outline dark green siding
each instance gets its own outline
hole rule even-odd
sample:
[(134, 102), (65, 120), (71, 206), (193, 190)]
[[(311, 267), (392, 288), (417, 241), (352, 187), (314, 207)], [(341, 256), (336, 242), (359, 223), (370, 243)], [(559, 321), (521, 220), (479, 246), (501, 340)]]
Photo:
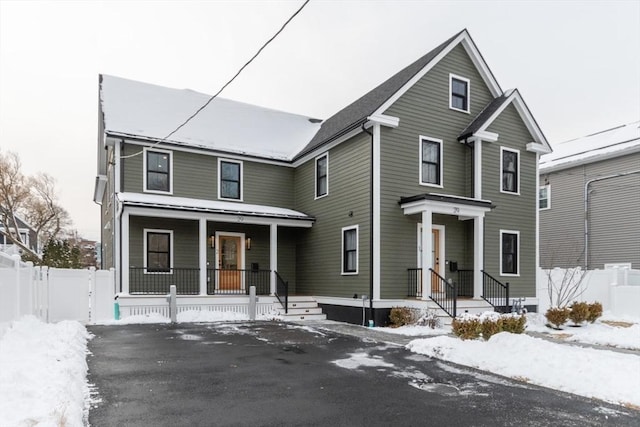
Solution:
[(129, 248), (130, 254), (129, 260), (130, 266), (139, 268), (144, 267), (144, 229), (150, 229), (173, 230), (173, 268), (198, 268), (198, 254), (199, 250), (198, 235), (198, 221), (188, 220), (142, 217), (132, 216), (130, 219), (130, 236), (129, 240), (130, 244)]
[[(501, 281), (511, 283), (510, 294), (515, 297), (520, 296), (531, 297), (535, 296), (536, 220), (537, 196), (536, 189), (536, 154), (526, 150), (526, 144), (534, 141), (513, 105), (508, 106), (487, 130), (499, 134), (499, 141), (492, 143), (483, 143), (482, 152), (483, 183), (482, 193), (483, 199), (490, 200), (496, 207), (485, 216), (485, 252), (484, 259), (485, 271)], [(500, 230), (514, 230), (520, 232), (520, 272), (518, 277), (500, 276)], [(500, 192), (501, 184), (500, 168), (501, 156), (500, 147), (520, 150), (520, 195), (515, 195)]]
[[(296, 208), (318, 219), (312, 228), (299, 231), (299, 239), (297, 249), (297, 292), (303, 294), (344, 297), (351, 297), (355, 294), (369, 294), (370, 278), (369, 272), (370, 236), (370, 190), (371, 140), (368, 134), (362, 133), (330, 150), (329, 155), (329, 194), (315, 201), (315, 160), (311, 159), (296, 169), (296, 183), (295, 194)], [(359, 247), (358, 275), (341, 275), (342, 237), (342, 227), (359, 225), (358, 243)]]
[[(291, 208), (293, 204), (294, 171), (292, 167), (280, 166), (243, 160), (243, 202), (248, 203)], [(217, 177), (218, 157), (173, 150), (173, 196), (209, 200), (217, 200)], [(123, 160), (124, 182), (124, 192), (143, 192), (143, 154)], [(134, 154), (142, 150), (142, 146), (125, 144), (123, 156)]]
[[(422, 221), (419, 216), (408, 217), (404, 215), (398, 204), (400, 197), (432, 192), (472, 197), (472, 159), (469, 148), (457, 141), (457, 136), (493, 98), (463, 47), (457, 46), (384, 113), (401, 119), (396, 129), (382, 128), (381, 159), (381, 291), (383, 298), (404, 298), (407, 294), (407, 268), (416, 268), (417, 256), (417, 223)], [(473, 248), (473, 226), (459, 220), (455, 217), (434, 216), (433, 223), (445, 225), (446, 244), (444, 257), (458, 262), (460, 268), (473, 265), (473, 260), (468, 248)], [(419, 139), (421, 135), (443, 140), (443, 188), (419, 185)], [(451, 110), (449, 106), (449, 72), (470, 79), (470, 114)]]

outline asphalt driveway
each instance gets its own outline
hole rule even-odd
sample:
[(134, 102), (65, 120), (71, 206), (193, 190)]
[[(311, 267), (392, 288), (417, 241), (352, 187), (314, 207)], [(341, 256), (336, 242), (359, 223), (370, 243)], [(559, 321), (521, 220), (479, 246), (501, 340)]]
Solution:
[(418, 425), (449, 426), (601, 426), (637, 426), (640, 413), (616, 406), (523, 383), (416, 355), (363, 328), (359, 337), (324, 329), (272, 322), (240, 323), (180, 324), (154, 324), (88, 327), (95, 336), (89, 343), (89, 381), (94, 384), (98, 402), (89, 411), (89, 421), (92, 427), (111, 426), (358, 426)]

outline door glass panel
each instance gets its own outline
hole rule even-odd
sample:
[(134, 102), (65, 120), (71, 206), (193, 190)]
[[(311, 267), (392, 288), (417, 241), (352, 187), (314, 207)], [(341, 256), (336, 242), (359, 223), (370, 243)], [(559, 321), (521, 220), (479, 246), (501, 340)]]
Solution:
[(238, 269), (238, 259), (237, 254), (238, 248), (236, 239), (232, 239), (222, 238), (222, 269)]

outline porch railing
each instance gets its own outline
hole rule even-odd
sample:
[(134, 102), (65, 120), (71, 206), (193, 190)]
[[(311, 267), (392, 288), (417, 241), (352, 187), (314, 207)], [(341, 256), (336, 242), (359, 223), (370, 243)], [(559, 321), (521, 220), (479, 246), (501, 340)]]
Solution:
[(276, 296), (278, 300), (281, 304), (285, 310), (285, 313), (288, 313), (288, 282), (283, 279), (277, 271), (275, 271), (276, 281)]
[(248, 295), (251, 286), (256, 286), (256, 295), (270, 295), (270, 270), (252, 269), (207, 269), (207, 295)]
[(195, 295), (199, 294), (199, 268), (180, 268), (158, 269), (139, 267), (130, 267), (129, 272), (129, 292), (132, 294), (168, 294), (171, 285), (176, 285), (178, 295)]
[(449, 282), (432, 269), (429, 269), (431, 276), (432, 288), (435, 288), (434, 284), (437, 285), (438, 292), (431, 292), (430, 298), (448, 314), (453, 318), (455, 318), (457, 314), (457, 287), (455, 282)]
[(422, 268), (410, 268), (407, 270), (408, 274), (408, 288), (407, 295), (411, 297), (422, 298), (422, 289), (421, 285), (422, 281)]
[(499, 312), (506, 313), (510, 312), (509, 301), (509, 283), (507, 282), (504, 284), (494, 278), (486, 272), (482, 271), (483, 275), (483, 291), (482, 298), (494, 307), (494, 310)]
[(457, 271), (458, 278), (457, 283), (457, 287), (458, 291), (457, 295), (460, 297), (474, 297), (473, 274), (473, 270), (467, 269), (462, 269)]

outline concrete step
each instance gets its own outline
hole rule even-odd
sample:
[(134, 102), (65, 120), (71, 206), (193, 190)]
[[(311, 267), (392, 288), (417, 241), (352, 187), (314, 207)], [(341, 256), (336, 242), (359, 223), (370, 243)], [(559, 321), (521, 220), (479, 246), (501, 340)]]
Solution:
[(316, 303), (315, 299), (313, 297), (309, 296), (289, 296), (288, 299), (289, 303), (303, 303), (307, 302)]
[[(300, 308), (295, 308), (289, 307), (288, 312), (287, 314), (296, 315), (305, 315), (318, 314), (322, 314), (322, 309), (316, 305), (316, 307)], [(281, 315), (285, 315), (284, 310), (282, 308), (279, 310)]]
[(289, 300), (288, 304), (290, 309), (291, 308), (314, 308), (318, 307), (318, 306), (317, 302), (313, 301), (302, 301), (304, 302), (293, 301)]
[(282, 320), (287, 321), (301, 321), (310, 320), (308, 321), (314, 320), (312, 321), (319, 320), (326, 320), (326, 315), (324, 314), (292, 314), (290, 313), (286, 315), (282, 314), (281, 313), (282, 319)]

